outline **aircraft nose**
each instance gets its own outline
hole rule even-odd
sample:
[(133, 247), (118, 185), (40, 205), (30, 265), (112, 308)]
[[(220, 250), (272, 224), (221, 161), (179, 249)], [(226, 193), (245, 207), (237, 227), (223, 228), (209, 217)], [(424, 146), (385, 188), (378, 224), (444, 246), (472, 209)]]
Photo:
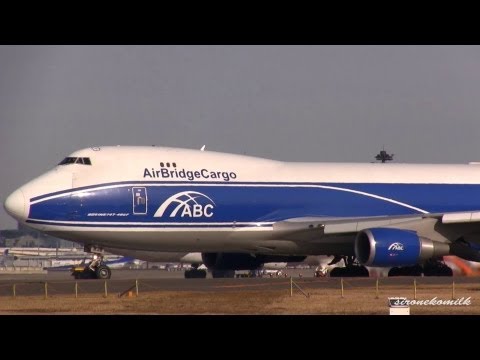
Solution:
[(6, 198), (4, 205), (4, 207), (8, 214), (9, 214), (13, 217), (18, 220), (24, 220), (26, 217), (26, 209), (25, 198), (21, 189), (17, 189)]

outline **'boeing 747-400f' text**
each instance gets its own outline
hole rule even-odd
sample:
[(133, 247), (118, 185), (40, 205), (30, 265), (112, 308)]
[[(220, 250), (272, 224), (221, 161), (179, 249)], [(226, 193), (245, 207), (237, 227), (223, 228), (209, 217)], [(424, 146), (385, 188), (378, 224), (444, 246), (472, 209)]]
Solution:
[[(331, 276), (368, 276), (367, 266), (391, 267), (390, 275), (451, 275), (451, 270), (440, 261), (444, 255), (455, 255), (471, 261), (480, 261), (480, 164), (385, 164), (284, 162), (246, 156), (207, 151), (160, 147), (140, 147), (118, 146), (88, 148), (74, 152), (49, 171), (17, 189), (7, 198), (4, 205), (7, 212), (21, 223), (48, 234), (81, 243), (91, 252), (113, 251), (154, 252), (200, 252), (204, 264), (219, 276), (232, 270), (255, 269), (268, 262), (299, 262), (308, 255), (334, 255), (337, 261), (344, 260), (346, 266), (333, 270)], [(110, 277), (110, 269), (100, 268), (97, 277)]]

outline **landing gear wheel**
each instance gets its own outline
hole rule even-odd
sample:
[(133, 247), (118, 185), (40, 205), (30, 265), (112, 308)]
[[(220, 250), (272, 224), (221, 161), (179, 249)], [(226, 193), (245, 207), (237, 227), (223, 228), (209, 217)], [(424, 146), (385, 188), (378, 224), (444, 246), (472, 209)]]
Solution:
[(330, 277), (369, 277), (369, 273), (368, 269), (364, 266), (356, 265), (348, 265), (350, 266), (334, 268), (330, 273)]
[(352, 266), (347, 266), (345, 269), (347, 273), (347, 276), (352, 277), (369, 277), (369, 273), (368, 269), (364, 266), (358, 265), (350, 265)]
[(444, 276), (449, 277), (453, 276), (453, 272), (451, 268), (441, 262), (438, 262), (434, 263), (430, 263), (425, 265), (424, 270), (424, 275), (427, 276)]
[(369, 277), (369, 272), (367, 268), (359, 263), (354, 256), (341, 256), (343, 257), (336, 256), (333, 262), (337, 263), (341, 257), (343, 258), (345, 266), (342, 268), (338, 267), (333, 269), (330, 273), (330, 277)]
[(186, 278), (206, 278), (207, 273), (206, 272), (205, 270), (191, 269), (185, 271), (184, 276)]
[(332, 269), (330, 273), (330, 277), (344, 277), (345, 275), (345, 273), (344, 268), (337, 267), (337, 268)]
[(443, 268), (442, 268), (438, 275), (438, 276), (442, 276), (451, 277), (453, 276), (453, 271), (450, 267), (446, 266)]
[(364, 266), (358, 266), (356, 270), (356, 277), (369, 277), (370, 274), (369, 273), (368, 269)]
[(111, 275), (111, 271), (108, 266), (104, 265), (101, 265), (97, 267), (96, 271), (96, 275), (98, 279), (110, 279)]
[(389, 270), (388, 277), (403, 276), (421, 276), (423, 271), (423, 270), (422, 266), (418, 265), (413, 266), (395, 267), (394, 267)]
[(394, 267), (390, 269), (388, 273), (388, 277), (393, 277), (400, 276), (400, 268), (398, 267)]
[(410, 276), (422, 276), (423, 270), (422, 266), (418, 265), (416, 265), (411, 267), (410, 268)]
[(234, 278), (235, 276), (235, 271), (233, 270), (212, 270), (212, 277), (215, 278)]

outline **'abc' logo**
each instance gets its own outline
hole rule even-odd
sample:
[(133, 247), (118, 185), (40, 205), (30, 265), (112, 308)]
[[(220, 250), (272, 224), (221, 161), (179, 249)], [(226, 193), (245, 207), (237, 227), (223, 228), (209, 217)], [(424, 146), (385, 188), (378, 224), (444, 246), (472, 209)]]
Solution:
[(388, 248), (389, 251), (403, 251), (404, 249), (404, 245), (402, 243), (396, 242), (394, 243), (392, 243)]
[(205, 217), (209, 218), (213, 216), (213, 211), (215, 204), (211, 198), (206, 195), (199, 192), (189, 191), (185, 191), (173, 195), (162, 203), (154, 215), (154, 217), (162, 217), (166, 212), (169, 213), (168, 217), (187, 217), (194, 218)]

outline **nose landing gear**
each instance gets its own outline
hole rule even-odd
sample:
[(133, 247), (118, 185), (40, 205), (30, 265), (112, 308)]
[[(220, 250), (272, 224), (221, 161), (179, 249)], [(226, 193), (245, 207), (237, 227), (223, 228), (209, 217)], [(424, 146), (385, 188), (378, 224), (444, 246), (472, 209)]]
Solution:
[(105, 264), (103, 255), (103, 251), (104, 250), (85, 246), (85, 251), (93, 254), (91, 261), (87, 261), (85, 258), (79, 265), (75, 266), (71, 269), (72, 275), (75, 279), (104, 279), (102, 280), (110, 279), (111, 275), (111, 271), (109, 267)]
[(111, 275), (111, 271), (109, 267), (103, 264), (99, 264), (101, 265), (97, 266), (95, 272), (97, 280), (98, 279), (110, 279)]

